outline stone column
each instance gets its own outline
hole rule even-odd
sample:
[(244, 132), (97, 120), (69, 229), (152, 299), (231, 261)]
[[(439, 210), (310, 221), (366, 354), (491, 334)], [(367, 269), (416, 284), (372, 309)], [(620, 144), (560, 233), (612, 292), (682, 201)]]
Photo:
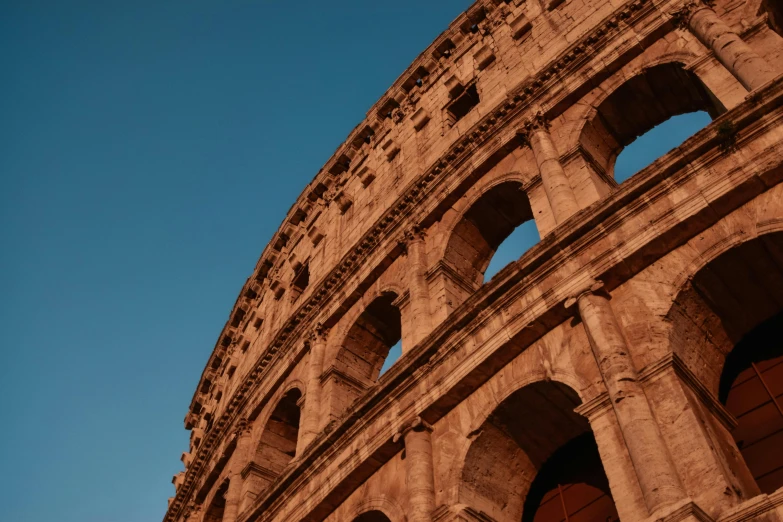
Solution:
[(695, 0), (687, 3), (683, 8), (675, 14), (675, 18), (679, 25), (688, 29), (698, 38), (705, 47), (711, 49), (718, 61), (725, 67), (750, 91), (755, 89), (773, 79), (775, 75), (769, 64), (743, 41), (715, 12), (704, 0)]
[(620, 520), (644, 520), (650, 516), (632, 463), (617, 418), (607, 394), (604, 393), (585, 403), (578, 406), (574, 411), (587, 419), (592, 431)]
[(525, 124), (524, 128), (518, 132), (531, 147), (540, 173), (542, 183), (554, 215), (556, 223), (560, 224), (580, 209), (566, 174), (560, 162), (559, 155), (548, 130), (548, 123), (542, 114), (538, 114)]
[(431, 321), (429, 288), (426, 276), (427, 272), (427, 262), (425, 238), (427, 233), (417, 226), (405, 233), (410, 284), (409, 291), (409, 298), (411, 333), (409, 347), (403, 342), (403, 350), (407, 351), (420, 342), (431, 332)]
[(432, 428), (418, 417), (409, 426), (395, 436), (395, 442), (401, 437), (404, 439), (405, 451), (406, 480), (409, 510), (407, 520), (411, 522), (432, 522), (432, 514), (435, 508), (435, 490), (431, 434)]
[(235, 522), (239, 513), (239, 509), (242, 491), (242, 472), (249, 458), (249, 453), (252, 445), (251, 430), (248, 422), (242, 419), (236, 432), (237, 441), (235, 449), (231, 458), (229, 483), (225, 496), (225, 505), (223, 515), (222, 522)]
[(310, 335), (310, 352), (307, 373), (306, 393), (299, 440), (297, 446), (296, 455), (299, 456), (303, 450), (309, 446), (318, 435), (321, 417), (321, 397), (322, 391), (321, 380), (326, 349), (326, 338), (329, 331), (319, 324)]
[(622, 333), (608, 299), (596, 293), (602, 285), (597, 282), (591, 289), (566, 302), (566, 307), (576, 303), (594, 355), (607, 389), (608, 394), (635, 470), (646, 505), (651, 514), (659, 508), (686, 498), (686, 494), (639, 380)]

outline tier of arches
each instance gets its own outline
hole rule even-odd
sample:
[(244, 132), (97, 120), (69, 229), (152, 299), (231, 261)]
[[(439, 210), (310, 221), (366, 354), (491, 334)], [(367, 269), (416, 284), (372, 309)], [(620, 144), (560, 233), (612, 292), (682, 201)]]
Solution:
[[(471, 446), (463, 477), (473, 473), (484, 478), (492, 496), (507, 491), (498, 520), (553, 520), (557, 516), (618, 516), (588, 422), (572, 411), (581, 401), (573, 390), (553, 381), (525, 387), (494, 410)], [(727, 459), (739, 451), (744, 458), (736, 465), (748, 468), (748, 477), (740, 479), (739, 490), (744, 498), (781, 486), (783, 463), (754, 457), (751, 449), (761, 444), (779, 445), (781, 430), (760, 434), (758, 416), (769, 419), (781, 395), (774, 389), (768, 402), (759, 402), (758, 390), (766, 386), (764, 375), (781, 371), (779, 351), (768, 357), (760, 339), (779, 328), (780, 298), (763, 300), (765, 308), (750, 322), (742, 315), (761, 307), (752, 297), (728, 310), (711, 296), (726, 290), (716, 286), (714, 274), (724, 272), (731, 259), (718, 257), (693, 277), (692, 288), (684, 292), (678, 307), (697, 307), (722, 325), (725, 345), (719, 353), (728, 360), (716, 397), (738, 418), (739, 435), (720, 440)], [(442, 220), (437, 245), (429, 245), (426, 253), (435, 255), (429, 267), (440, 266), (446, 292), (457, 301), (463, 301), (482, 284), (484, 274), (498, 248), (520, 224), (533, 222), (542, 237), (553, 230), (551, 203), (533, 195), (538, 173), (528, 171), (504, 180), (485, 178), (474, 180)], [(704, 110), (714, 117), (727, 108), (694, 73), (686, 70), (680, 62), (664, 62), (647, 67), (606, 94), (602, 100), (596, 99), (576, 136), (585, 172), (590, 171), (591, 184), (605, 183), (597, 193), (614, 190), (610, 179), (618, 153), (640, 135), (675, 115)], [(335, 327), (322, 377), (321, 405), (324, 418), (337, 419), (346, 413), (357, 398), (377, 381), (390, 348), (402, 339), (405, 350), (406, 321), (412, 322), (409, 305), (413, 293), (401, 279), (361, 300), (348, 323)], [(245, 507), (277, 478), (304, 448), (298, 432), (303, 405), (313, 390), (290, 388), (277, 403), (259, 433), (253, 459), (257, 465), (244, 480), (243, 501)], [(513, 406), (530, 409), (538, 397), (560, 397), (551, 409), (563, 417), (541, 427), (542, 432), (531, 433), (513, 425), (514, 417), (506, 411)], [(530, 471), (508, 480), (487, 462), (482, 448), (503, 447), (509, 452), (497, 461)], [(469, 504), (489, 505), (488, 494), (466, 481), (461, 493)], [(207, 513), (217, 522), (224, 508), (221, 499), (227, 490), (223, 482)], [(678, 82), (686, 89), (663, 97), (650, 96), (662, 85)], [(528, 169), (535, 164), (528, 149), (511, 162)], [(389, 520), (382, 510), (360, 514), (356, 521)], [(780, 238), (764, 239), (767, 252), (781, 250)], [(565, 474), (553, 471), (564, 467), (556, 463), (579, 460), (585, 458)], [(763, 283), (760, 287), (781, 289), (780, 282), (774, 278)], [(776, 253), (763, 258), (769, 267), (777, 263)], [(429, 292), (439, 274), (430, 268)], [(760, 465), (773, 465), (772, 470), (755, 470)], [(730, 355), (748, 352), (754, 356)]]
[[(504, 249), (504, 262), (515, 262), (552, 230), (551, 208), (541, 187), (530, 150), (518, 143), (516, 150), (508, 154), (482, 177), (471, 182), (449, 211), (445, 212), (427, 240), (429, 272), (428, 290), (431, 301), (448, 303), (430, 311), (437, 325), (484, 283), (485, 275), (499, 249)], [(693, 72), (685, 69), (681, 55), (676, 55), (677, 61), (663, 61), (640, 68), (636, 74), (609, 89), (601, 88), (590, 109), (580, 116), (584, 124), (570, 132), (584, 158), (581, 164), (582, 170), (594, 170), (594, 181), (600, 179), (599, 172), (612, 174), (618, 154), (637, 139), (668, 120), (684, 114), (703, 112), (715, 117), (726, 111), (726, 107)], [(371, 292), (355, 306), (359, 311), (346, 315), (348, 323), (340, 327), (330, 341), (334, 351), (326, 365), (357, 380), (353, 385), (355, 398), (378, 379), (390, 350), (402, 339), (403, 353), (412, 346), (405, 339), (406, 322), (412, 321), (404, 309), (406, 288), (410, 285), (409, 273), (404, 267), (376, 285), (382, 289)], [(605, 184), (605, 190), (613, 190), (612, 186)], [(513, 238), (514, 246), (505, 242)], [(518, 235), (523, 227), (525, 236)], [(655, 96), (662, 91), (666, 96)]]
[[(675, 353), (696, 347), (705, 360), (710, 360), (715, 378), (705, 383), (714, 401), (721, 403), (736, 420), (736, 426), (724, 432), (719, 422), (703, 411), (698, 412), (719, 459), (728, 464), (726, 478), (740, 502), (763, 493), (771, 494), (783, 486), (783, 381), (777, 377), (783, 369), (783, 347), (778, 342), (783, 326), (783, 232), (773, 232), (746, 239), (706, 258), (683, 280), (666, 319), (672, 323), (670, 349)], [(556, 374), (520, 379), (475, 418), (471, 439), (460, 465), (456, 503), (487, 514), (497, 521), (616, 520), (620, 519), (605, 465), (590, 422), (579, 412), (586, 383), (570, 378), (564, 379)], [(254, 451), (250, 462), (244, 465), (242, 508), (264, 492), (303, 449), (298, 439), (303, 393), (298, 386), (288, 386), (265, 417), (259, 414), (252, 438)], [(238, 480), (236, 475), (219, 485), (203, 518), (204, 522), (221, 522), (230, 480)], [(364, 522), (394, 520), (382, 509), (370, 509), (356, 516), (355, 520)], [(700, 338), (695, 339), (694, 328), (699, 328)]]
[[(682, 345), (682, 325), (673, 324), (670, 348), (674, 353), (696, 347), (718, 377), (708, 384), (711, 398), (695, 399), (723, 405), (731, 417), (721, 441), (721, 421), (687, 399), (703, 426), (698, 433), (689, 433), (688, 437), (704, 438), (713, 452), (710, 457), (724, 462), (723, 477), (732, 489), (735, 506), (756, 496), (783, 491), (783, 378), (783, 346), (779, 342), (783, 320), (783, 232), (774, 232), (746, 239), (719, 253), (714, 253), (684, 279), (666, 317), (677, 324), (676, 311), (700, 317), (703, 329), (700, 340), (692, 338), (689, 346)], [(456, 496), (449, 497), (455, 509), (478, 513), (494, 521), (620, 520), (602, 455), (607, 453), (599, 451), (591, 423), (584, 415), (582, 397), (572, 386), (587, 387), (570, 378), (567, 385), (557, 377), (517, 377), (517, 383), (493, 393), (500, 396), (495, 403), (485, 404), (469, 430), (467, 449), (459, 464)], [(706, 352), (705, 343), (723, 343), (718, 358)], [(690, 464), (674, 458), (681, 472)], [(689, 482), (689, 489), (699, 482)]]

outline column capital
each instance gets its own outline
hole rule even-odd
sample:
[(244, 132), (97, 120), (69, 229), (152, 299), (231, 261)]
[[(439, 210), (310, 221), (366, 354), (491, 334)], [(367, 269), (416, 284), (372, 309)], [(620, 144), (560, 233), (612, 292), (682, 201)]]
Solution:
[(396, 443), (405, 436), (408, 432), (413, 431), (420, 432), (424, 431), (432, 433), (433, 427), (419, 416), (417, 416), (404, 424), (397, 433), (393, 436), (393, 442)]
[(415, 242), (423, 242), (427, 235), (426, 228), (418, 224), (414, 224), (404, 231), (398, 241), (398, 244), (404, 254), (408, 254), (408, 247)]
[(579, 301), (580, 298), (588, 294), (595, 294), (601, 290), (604, 286), (603, 282), (599, 280), (592, 280), (589, 285), (585, 288), (579, 290), (570, 297), (566, 299), (564, 304), (567, 309), (570, 308)]
[(191, 520), (196, 521), (199, 517), (201, 513), (203, 508), (202, 504), (191, 501), (186, 507), (184, 511), (184, 516), (185, 520)]
[(529, 137), (532, 132), (536, 130), (540, 130), (549, 131), (549, 122), (542, 110), (539, 110), (522, 123), (518, 129), (517, 127), (516, 134), (527, 144), (529, 144)]
[(683, 4), (681, 8), (671, 13), (672, 21), (677, 28), (683, 29), (687, 29), (691, 18), (694, 13), (702, 9), (711, 9), (715, 5), (713, 0), (688, 0)]
[(307, 335), (308, 341), (312, 342), (325, 341), (330, 329), (322, 324), (323, 323), (318, 322)]
[(418, 240), (424, 240), (427, 235), (426, 229), (422, 225), (417, 223), (413, 225), (404, 232), (404, 240), (409, 243)]
[(249, 436), (252, 430), (252, 425), (247, 418), (243, 417), (237, 423), (234, 433), (235, 437), (238, 439), (242, 437)]

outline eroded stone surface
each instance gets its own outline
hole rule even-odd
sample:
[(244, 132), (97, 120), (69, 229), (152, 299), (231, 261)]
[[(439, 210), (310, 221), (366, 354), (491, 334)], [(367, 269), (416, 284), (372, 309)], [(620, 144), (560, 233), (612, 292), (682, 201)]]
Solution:
[[(758, 0), (679, 1), (481, 0), (464, 13), (401, 75), (299, 197), (245, 285), (202, 375), (185, 421), (192, 437), (165, 520), (170, 522), (321, 521), (519, 521), (572, 520), (783, 520), (783, 416), (764, 395), (764, 382), (783, 395), (783, 351), (759, 340), (778, 333), (783, 300), (783, 65), (782, 11), (776, 3)], [(619, 186), (613, 179), (614, 161), (624, 146), (671, 116), (704, 109), (715, 119), (711, 125)], [(488, 282), (482, 277), (496, 248), (517, 225), (533, 219), (542, 241)], [(378, 377), (389, 348), (400, 339), (404, 355), (385, 375)]]

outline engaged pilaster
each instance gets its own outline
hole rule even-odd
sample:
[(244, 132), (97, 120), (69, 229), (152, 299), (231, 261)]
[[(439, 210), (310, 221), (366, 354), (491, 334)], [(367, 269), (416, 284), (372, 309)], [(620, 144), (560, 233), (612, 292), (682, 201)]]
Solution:
[(435, 492), (431, 434), (432, 428), (418, 416), (409, 426), (395, 436), (395, 441), (404, 438), (405, 450), (406, 480), (409, 506), (408, 518), (409, 522), (432, 522), (432, 514), (435, 508)]
[(775, 75), (769, 64), (743, 41), (717, 14), (712, 8), (712, 0), (691, 0), (683, 8), (675, 13), (675, 20), (679, 26), (690, 30), (707, 48), (711, 49), (718, 60), (725, 67), (750, 91), (755, 89), (773, 79)]
[(231, 461), (231, 472), (228, 487), (225, 496), (225, 505), (222, 522), (235, 522), (239, 513), (242, 491), (242, 471), (249, 457), (252, 444), (250, 424), (247, 421), (241, 420), (236, 432), (237, 443)]
[(322, 390), (321, 379), (326, 349), (326, 341), (328, 330), (319, 324), (312, 332), (309, 339), (310, 345), (310, 352), (307, 373), (307, 384), (303, 415), (301, 425), (301, 433), (297, 450), (297, 455), (311, 444), (318, 434), (319, 430), (321, 411), (321, 398)]
[(589, 290), (566, 302), (567, 307), (576, 304), (620, 427), (640, 485), (647, 509), (652, 514), (659, 508), (686, 498), (686, 494), (653, 415), (645, 393), (640, 383), (621, 330), (607, 297), (597, 293), (602, 285), (596, 282)]
[(406, 232), (405, 236), (408, 260), (410, 286), (409, 290), (410, 298), (410, 320), (411, 328), (410, 343), (403, 343), (403, 350), (406, 351), (415, 346), (429, 334), (431, 329), (430, 297), (427, 279), (426, 232), (420, 227), (416, 226)]
[(539, 171), (542, 183), (554, 215), (556, 223), (560, 224), (579, 210), (579, 206), (566, 174), (560, 162), (559, 155), (550, 135), (548, 122), (542, 114), (538, 114), (525, 124), (523, 128), (517, 131), (522, 138), (532, 149)]

